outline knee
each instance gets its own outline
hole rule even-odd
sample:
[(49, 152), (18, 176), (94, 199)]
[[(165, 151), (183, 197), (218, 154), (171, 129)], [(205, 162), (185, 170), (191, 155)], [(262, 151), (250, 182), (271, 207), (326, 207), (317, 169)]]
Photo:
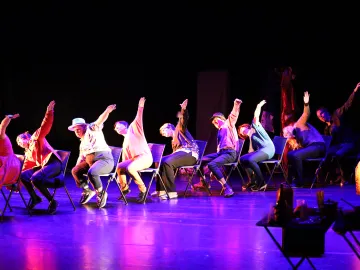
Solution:
[(208, 165), (209, 169), (212, 170), (219, 168), (218, 167), (218, 165), (214, 162), (209, 162)]
[(289, 162), (294, 161), (300, 158), (297, 156), (295, 151), (290, 151), (289, 153), (288, 151), (287, 157)]
[(79, 171), (77, 167), (73, 167), (75, 168), (72, 168), (71, 172), (74, 177), (78, 176), (79, 172)]
[(240, 163), (243, 164), (248, 164), (250, 160), (248, 157), (244, 156), (240, 158)]
[(131, 167), (131, 163), (126, 169), (126, 170), (128, 174), (133, 175), (137, 173), (137, 171), (132, 165)]
[(126, 173), (126, 169), (118, 165), (116, 169), (116, 170), (118, 174), (122, 174)]

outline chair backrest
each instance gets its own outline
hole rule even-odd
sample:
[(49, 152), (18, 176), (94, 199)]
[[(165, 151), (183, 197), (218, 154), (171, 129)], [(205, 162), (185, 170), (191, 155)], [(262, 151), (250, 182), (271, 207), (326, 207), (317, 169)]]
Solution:
[(155, 168), (159, 168), (161, 164), (160, 165), (161, 161), (165, 147), (165, 144), (162, 144), (148, 143), (148, 145), (151, 151), (153, 159), (153, 163), (155, 164)]
[(273, 141), (275, 148), (275, 155), (278, 155), (280, 161), (281, 159), (282, 161), (282, 157), (286, 146), (287, 140), (287, 138), (279, 136), (275, 136), (273, 139)]
[(195, 140), (196, 144), (198, 145), (199, 151), (199, 155), (198, 160), (196, 164), (198, 165), (202, 163), (201, 162), (205, 152), (207, 144), (207, 141), (197, 140)]
[(61, 174), (65, 175), (68, 162), (71, 152), (69, 151), (59, 150), (55, 150), (58, 155), (60, 156), (62, 165), (61, 169), (61, 173), (59, 174), (63, 173)]
[(240, 163), (241, 154), (242, 152), (245, 140), (239, 138), (238, 143), (238, 145), (237, 150), (238, 148), (237, 157), (237, 161), (235, 162)]
[(326, 153), (330, 147), (332, 139), (332, 136), (326, 135), (322, 135), (323, 139), (324, 139), (326, 148)]
[(122, 148), (120, 147), (108, 146), (110, 147), (114, 162), (114, 167), (111, 173), (114, 173), (116, 171), (117, 165), (120, 161), (121, 154), (122, 152)]

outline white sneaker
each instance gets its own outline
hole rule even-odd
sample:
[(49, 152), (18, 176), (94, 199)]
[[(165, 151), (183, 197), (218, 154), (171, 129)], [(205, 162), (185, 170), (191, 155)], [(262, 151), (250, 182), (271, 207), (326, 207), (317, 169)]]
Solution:
[[(178, 198), (178, 193), (176, 192), (168, 192), (169, 198), (170, 199), (173, 199)], [(160, 198), (160, 199), (165, 200), (167, 200), (168, 198), (166, 194), (164, 191), (165, 194), (161, 195)]]
[(167, 194), (166, 193), (165, 191), (155, 191), (151, 193), (151, 196), (155, 197), (159, 197)]

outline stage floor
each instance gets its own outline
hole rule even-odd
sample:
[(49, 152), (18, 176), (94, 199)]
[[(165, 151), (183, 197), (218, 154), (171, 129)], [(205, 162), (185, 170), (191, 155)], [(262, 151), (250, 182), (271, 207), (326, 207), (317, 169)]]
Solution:
[[(96, 209), (94, 197), (89, 205), (82, 206), (78, 203), (81, 191), (76, 188), (72, 178), (68, 177), (67, 185), (77, 208), (74, 212), (63, 188), (58, 191), (56, 198), (60, 203), (56, 215), (48, 215), (45, 211), (47, 205), (44, 201), (39, 204), (31, 217), (26, 213), (19, 195), (14, 195), (11, 201), (13, 212), (7, 210), (5, 219), (0, 225), (0, 248), (2, 252), (0, 269), (34, 269), (38, 270), (73, 269), (247, 269), (290, 269), (288, 262), (276, 247), (264, 229), (254, 224), (270, 210), (270, 205), (275, 203), (275, 192), (239, 192), (239, 182), (235, 177), (232, 181), (237, 191), (233, 198), (224, 198), (217, 193), (210, 197), (204, 192), (192, 193), (191, 197), (162, 201), (155, 199), (144, 205), (135, 203), (133, 198), (138, 194), (137, 187), (132, 183), (129, 203), (126, 207), (123, 202), (118, 201), (119, 193), (115, 183), (111, 183), (107, 207), (103, 209)], [(311, 259), (317, 269), (360, 269), (360, 262), (343, 239), (330, 229), (326, 235), (326, 249), (323, 257)], [(354, 204), (359, 204), (359, 197), (355, 197), (355, 186), (325, 187), (325, 198), (339, 201), (342, 197)], [(295, 189), (295, 199), (305, 199), (310, 207), (316, 207), (316, 189)], [(281, 229), (272, 229), (275, 236), (281, 242)], [(183, 190), (185, 186), (184, 180), (177, 181), (179, 190)], [(212, 181), (212, 190), (219, 190), (220, 186)], [(311, 269), (308, 263), (304, 262), (300, 269)], [(349, 208), (345, 203), (339, 202), (340, 207)], [(4, 207), (4, 201), (0, 199), (0, 206)]]

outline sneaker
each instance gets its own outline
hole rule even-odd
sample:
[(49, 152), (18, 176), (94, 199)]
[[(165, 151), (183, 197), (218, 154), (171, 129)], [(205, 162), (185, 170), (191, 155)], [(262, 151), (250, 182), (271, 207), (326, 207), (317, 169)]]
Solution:
[(138, 196), (137, 201), (139, 203), (144, 203), (146, 200), (146, 196), (145, 198), (146, 192), (147, 191), (143, 192), (140, 192)]
[[(123, 195), (126, 197), (126, 195), (130, 193), (131, 191), (129, 188), (125, 190), (122, 190)], [(123, 196), (121, 194), (120, 197), (119, 196), (118, 200), (123, 200)]]
[(235, 194), (234, 193), (231, 187), (227, 186), (224, 188), (224, 197), (227, 198), (231, 197)]
[(42, 201), (41, 197), (40, 197), (36, 195), (37, 196), (33, 199), (32, 197), (31, 200), (31, 201), (29, 205), (29, 209), (31, 210), (38, 204), (42, 202)]
[(83, 191), (82, 196), (80, 202), (81, 204), (85, 204), (91, 200), (91, 198), (95, 196), (96, 194), (96, 192), (92, 190), (88, 189)]
[(56, 211), (58, 206), (58, 202), (56, 200), (52, 200), (52, 203), (51, 201), (50, 206), (48, 212), (49, 210), (49, 214), (55, 214)]
[[(169, 198), (169, 199), (173, 199), (178, 198), (178, 193), (176, 192), (168, 192)], [(164, 194), (160, 196), (159, 196), (161, 200), (167, 200), (168, 198), (168, 197), (165, 192), (164, 190)]]
[(103, 191), (102, 192), (98, 192), (97, 195), (97, 206), (100, 208), (102, 208), (106, 206), (108, 196), (107, 192)]
[(165, 191), (155, 191), (151, 193), (151, 196), (156, 197), (160, 197), (167, 194), (166, 193)]

